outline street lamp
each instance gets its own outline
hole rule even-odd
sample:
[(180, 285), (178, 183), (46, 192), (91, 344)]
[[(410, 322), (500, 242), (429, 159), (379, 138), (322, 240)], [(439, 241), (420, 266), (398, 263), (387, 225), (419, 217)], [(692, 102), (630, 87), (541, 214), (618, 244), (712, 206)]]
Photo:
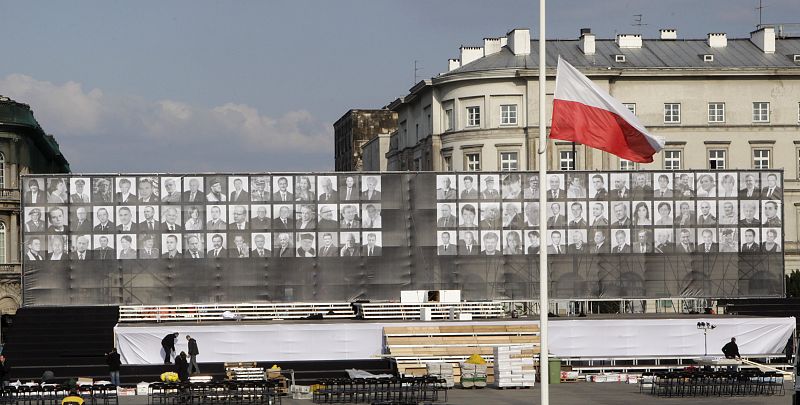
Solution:
[(704, 334), (704, 356), (707, 356), (707, 334), (709, 330), (712, 330), (716, 328), (716, 325), (712, 324), (709, 322), (698, 322), (697, 325), (697, 329), (702, 330)]

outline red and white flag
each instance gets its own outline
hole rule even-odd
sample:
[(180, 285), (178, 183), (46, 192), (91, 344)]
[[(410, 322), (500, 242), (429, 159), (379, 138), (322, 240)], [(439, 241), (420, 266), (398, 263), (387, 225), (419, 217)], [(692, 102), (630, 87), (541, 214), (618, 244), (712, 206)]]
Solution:
[(664, 140), (650, 134), (630, 110), (593, 83), (570, 64), (559, 57), (558, 62), (550, 138), (572, 141), (605, 151), (631, 161), (643, 163), (653, 162), (653, 155), (664, 147)]

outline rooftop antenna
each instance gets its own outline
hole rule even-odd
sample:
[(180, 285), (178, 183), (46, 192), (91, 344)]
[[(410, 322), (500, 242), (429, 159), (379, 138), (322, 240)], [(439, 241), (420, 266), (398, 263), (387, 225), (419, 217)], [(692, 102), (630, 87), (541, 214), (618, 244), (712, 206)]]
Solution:
[(759, 0), (758, 2), (758, 6), (754, 9), (758, 11), (759, 19), (759, 23), (758, 27), (760, 28), (763, 24), (763, 11), (767, 6), (763, 4), (763, 0)]
[(643, 23), (643, 14), (634, 14), (633, 16), (633, 20), (634, 22), (630, 25), (636, 27), (637, 27), (638, 33), (641, 34), (642, 28), (643, 27), (649, 25), (645, 23)]
[(418, 61), (416, 60), (414, 60), (414, 80), (412, 84), (414, 84), (418, 83), (418, 79), (419, 77), (418, 72), (422, 71), (422, 67), (420, 66), (418, 66)]

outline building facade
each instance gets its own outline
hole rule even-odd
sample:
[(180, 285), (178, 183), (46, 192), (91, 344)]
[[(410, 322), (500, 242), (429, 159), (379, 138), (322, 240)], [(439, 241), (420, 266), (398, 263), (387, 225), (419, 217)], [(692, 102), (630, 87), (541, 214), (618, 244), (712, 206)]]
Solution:
[[(731, 39), (725, 33), (711, 33), (704, 39), (679, 39), (675, 29), (660, 30), (658, 39), (643, 39), (641, 35), (619, 35), (614, 39), (598, 39), (586, 28), (577, 40), (551, 40), (547, 44), (546, 118), (549, 125), (557, 60), (561, 56), (630, 109), (654, 135), (665, 137), (667, 145), (651, 164), (636, 164), (595, 149), (560, 141), (550, 141), (545, 156), (548, 170), (559, 170), (784, 169), (785, 192), (784, 196), (786, 271), (800, 270), (800, 248), (798, 230), (800, 223), (800, 37), (777, 34), (773, 27), (765, 26), (753, 31), (748, 38)], [(398, 129), (390, 135), (389, 150), (385, 155), (387, 170), (481, 171), (536, 170), (538, 163), (538, 41), (531, 41), (528, 29), (514, 29), (502, 38), (486, 38), (483, 47), (460, 47), (460, 59), (449, 59), (449, 71), (412, 87), (408, 94), (391, 102), (387, 108), (398, 113)]]
[(352, 109), (347, 112), (334, 123), (335, 151), (335, 171), (357, 171), (364, 170), (362, 152), (363, 145), (380, 135), (387, 136), (397, 129), (397, 114), (393, 111), (384, 109), (366, 110)]
[(23, 224), (21, 220), (21, 186), (19, 182), (20, 175), (31, 173), (69, 173), (68, 162), (59, 150), (59, 146), (53, 136), (46, 134), (36, 120), (29, 106), (0, 96), (0, 314), (14, 313), (21, 303), (21, 232)]

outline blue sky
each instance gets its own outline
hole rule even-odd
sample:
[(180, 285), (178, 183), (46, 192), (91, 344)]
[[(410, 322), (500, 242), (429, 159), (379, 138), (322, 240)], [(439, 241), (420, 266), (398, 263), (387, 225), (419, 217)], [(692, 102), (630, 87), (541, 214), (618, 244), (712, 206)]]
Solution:
[[(45, 130), (56, 135), (75, 172), (188, 171), (330, 170), (333, 166), (332, 123), (349, 108), (379, 108), (406, 92), (414, 82), (413, 62), (418, 60), (423, 78), (445, 71), (447, 58), (457, 57), (459, 45), (480, 45), (484, 37), (502, 36), (512, 27), (530, 27), (537, 33), (538, 1), (405, 0), (179, 1), (72, 1), (0, 0), (0, 93), (30, 104)], [(654, 38), (659, 28), (676, 27), (680, 37), (704, 37), (707, 32), (727, 32), (730, 37), (746, 37), (758, 22), (757, 0), (603, 0), (551, 0), (548, 4), (548, 36), (552, 38), (576, 38), (581, 27), (590, 27), (600, 38), (637, 31)], [(765, 0), (764, 22), (783, 22), (800, 17), (800, 0)], [(632, 27), (633, 14), (643, 14), (644, 27)]]

